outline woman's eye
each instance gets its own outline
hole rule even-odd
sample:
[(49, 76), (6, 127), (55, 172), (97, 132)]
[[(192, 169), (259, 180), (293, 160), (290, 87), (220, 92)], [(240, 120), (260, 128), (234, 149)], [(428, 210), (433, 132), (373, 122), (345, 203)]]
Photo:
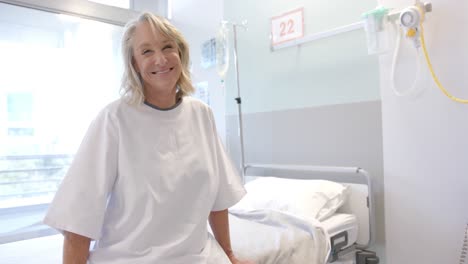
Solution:
[(167, 49), (171, 49), (174, 47), (171, 45), (167, 45), (163, 47), (163, 50)]
[(150, 50), (143, 50), (142, 55), (144, 55), (152, 51)]

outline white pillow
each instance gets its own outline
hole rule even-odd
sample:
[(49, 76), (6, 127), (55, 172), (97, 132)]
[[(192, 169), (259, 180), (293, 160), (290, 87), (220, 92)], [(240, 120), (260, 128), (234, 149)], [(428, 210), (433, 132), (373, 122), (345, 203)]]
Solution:
[(309, 180), (287, 179), (272, 177), (261, 177), (246, 184), (247, 195), (231, 209), (255, 210), (262, 209), (272, 209), (281, 211), (296, 215), (305, 218), (313, 218), (321, 221), (334, 214), (339, 207), (346, 201), (348, 194), (348, 188), (341, 184), (335, 182), (323, 180)]

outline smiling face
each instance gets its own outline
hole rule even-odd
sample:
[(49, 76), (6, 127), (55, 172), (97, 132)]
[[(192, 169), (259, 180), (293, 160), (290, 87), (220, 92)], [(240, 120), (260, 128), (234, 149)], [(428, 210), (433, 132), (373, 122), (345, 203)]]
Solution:
[(182, 71), (178, 47), (175, 41), (167, 37), (158, 30), (153, 30), (148, 22), (141, 22), (136, 27), (134, 32), (132, 49), (133, 53), (133, 65), (136, 71), (140, 74), (143, 84), (145, 94), (150, 94), (154, 96), (163, 95), (165, 96), (175, 94), (176, 90), (176, 86)]

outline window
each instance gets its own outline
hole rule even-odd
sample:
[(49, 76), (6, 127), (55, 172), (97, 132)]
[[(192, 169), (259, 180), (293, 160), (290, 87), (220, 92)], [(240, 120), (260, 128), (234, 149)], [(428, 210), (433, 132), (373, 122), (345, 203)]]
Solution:
[(31, 121), (32, 117), (32, 112), (33, 98), (31, 93), (12, 93), (7, 95), (7, 101), (8, 121)]
[(8, 129), (7, 136), (34, 136), (34, 129), (32, 123), (33, 98), (31, 93), (14, 92), (14, 93), (7, 94), (7, 119), (8, 124), (7, 129)]
[(41, 220), (81, 141), (90, 123), (100, 109), (113, 100), (117, 99), (123, 67), (120, 57), (120, 43), (123, 29), (119, 26), (5, 4), (0, 4), (0, 110), (0, 216), (0, 244), (29, 236), (16, 234), (22, 230), (29, 229)]

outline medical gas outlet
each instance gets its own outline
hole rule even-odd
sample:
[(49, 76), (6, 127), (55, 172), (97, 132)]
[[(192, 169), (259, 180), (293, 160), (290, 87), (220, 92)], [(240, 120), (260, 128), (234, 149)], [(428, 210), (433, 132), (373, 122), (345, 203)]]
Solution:
[(419, 48), (421, 46), (420, 37), (420, 31), (419, 27), (424, 21), (426, 12), (432, 12), (432, 3), (423, 3), (418, 2), (413, 6), (411, 6), (401, 11), (399, 19), (400, 24), (405, 30), (405, 36), (408, 38), (413, 40), (415, 48)]
[[(393, 24), (396, 28), (397, 40), (393, 57), (391, 76), (391, 85), (394, 92), (397, 96), (413, 96), (417, 94), (416, 84), (420, 74), (420, 59), (421, 49), (433, 79), (438, 88), (442, 91), (442, 93), (452, 100), (459, 103), (468, 104), (468, 99), (462, 99), (453, 95), (446, 89), (443, 86), (436, 75), (431, 62), (427, 48), (425, 43), (424, 30), (423, 24), (427, 13), (432, 11), (432, 3), (422, 3), (421, 1), (417, 0), (414, 5), (406, 8), (399, 12), (386, 15), (385, 19)], [(416, 63), (415, 78), (412, 87), (403, 91), (397, 90), (395, 86), (395, 71), (397, 60), (398, 60), (402, 33), (405, 37), (413, 42), (416, 53)], [(399, 27), (394, 23), (398, 20)], [(379, 8), (375, 10), (383, 10)]]

